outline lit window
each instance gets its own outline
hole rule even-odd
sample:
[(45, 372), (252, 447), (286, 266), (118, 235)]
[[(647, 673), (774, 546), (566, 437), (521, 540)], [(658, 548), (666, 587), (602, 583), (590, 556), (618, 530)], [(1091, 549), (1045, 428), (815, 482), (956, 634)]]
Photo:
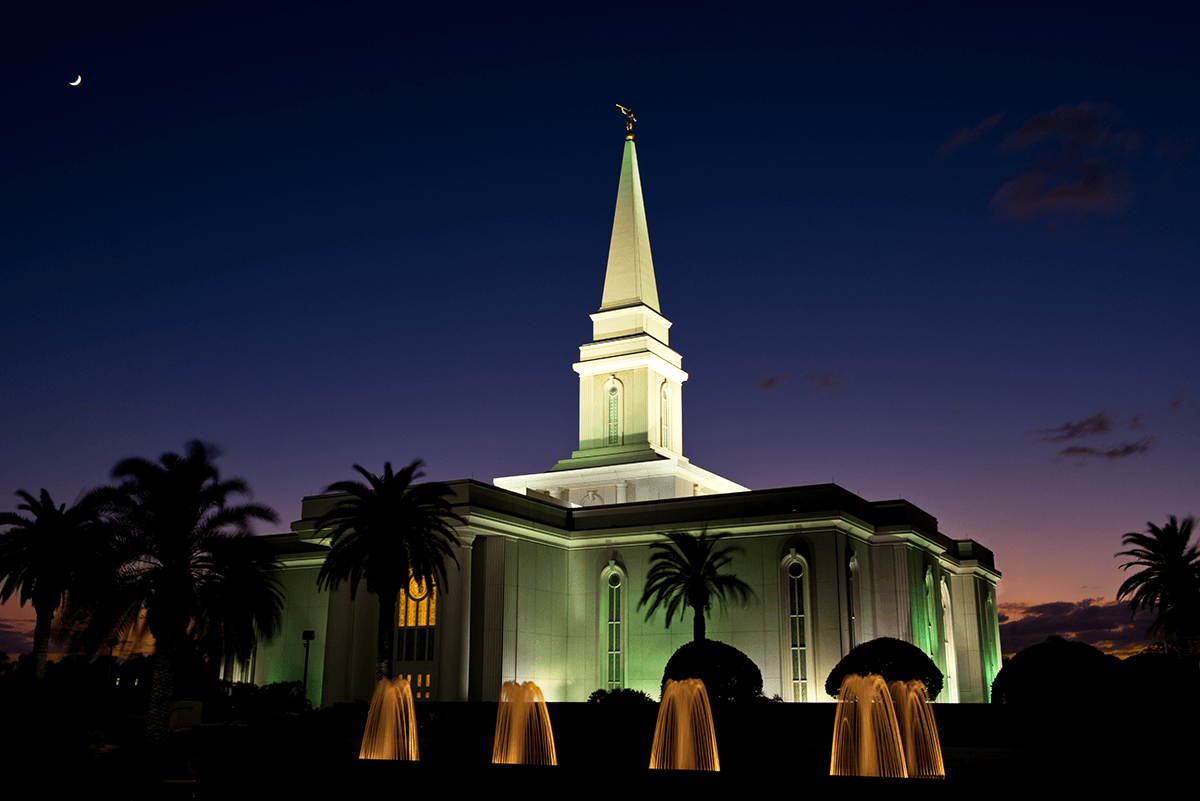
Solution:
[(433, 659), (437, 593), (435, 584), (430, 582), (428, 587), (415, 579), (410, 579), (408, 590), (399, 594), (398, 633), (396, 655), (397, 662), (428, 661)]
[(809, 698), (808, 644), (809, 640), (807, 606), (807, 564), (793, 549), (782, 565), (782, 578), (785, 588), (786, 605), (783, 611), (787, 625), (785, 640), (786, 651), (785, 664), (785, 679), (790, 688), (790, 700), (794, 702), (807, 702)]
[(624, 688), (623, 627), (625, 580), (622, 570), (611, 561), (603, 572), (601, 578), (606, 615), (604, 616), (603, 651), (604, 666), (602, 680), (606, 688), (610, 690)]
[(606, 445), (620, 445), (620, 392), (615, 379), (612, 384), (608, 385), (608, 426), (606, 436)]

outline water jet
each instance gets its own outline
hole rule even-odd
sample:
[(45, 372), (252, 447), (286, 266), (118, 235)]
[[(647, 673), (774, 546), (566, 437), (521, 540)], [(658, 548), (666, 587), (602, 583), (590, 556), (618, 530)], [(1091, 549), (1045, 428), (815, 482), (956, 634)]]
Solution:
[(365, 759), (418, 761), (419, 757), (416, 720), (411, 689), (408, 680), (398, 678), (393, 680), (383, 679), (378, 683), (371, 701), (359, 758)]
[(553, 735), (547, 707), (541, 690), (532, 681), (519, 685), (515, 682), (505, 682), (501, 689), (501, 699), (498, 705), (492, 764), (557, 765)]
[(649, 768), (654, 769), (670, 769), (719, 771), (720, 767), (709, 699), (703, 681), (691, 678), (681, 681), (668, 680), (664, 686), (656, 726)]

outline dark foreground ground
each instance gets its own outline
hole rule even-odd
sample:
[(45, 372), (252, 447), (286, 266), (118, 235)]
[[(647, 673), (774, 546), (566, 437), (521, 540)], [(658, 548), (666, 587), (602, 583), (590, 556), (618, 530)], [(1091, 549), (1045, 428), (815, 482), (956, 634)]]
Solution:
[(502, 800), (516, 792), (523, 798), (695, 798), (838, 793), (854, 798), (882, 793), (897, 797), (1020, 797), (1021, 793), (1111, 796), (1115, 794), (1177, 792), (1180, 778), (1195, 792), (1194, 767), (1199, 759), (1195, 703), (1115, 703), (1078, 706), (1051, 699), (1036, 710), (984, 705), (936, 705), (935, 711), (946, 767), (946, 780), (854, 779), (828, 776), (835, 704), (715, 706), (713, 710), (722, 770), (718, 774), (647, 770), (655, 717), (654, 709), (613, 710), (593, 704), (550, 704), (558, 761), (557, 767), (490, 765), (496, 704), (419, 704), (421, 762), (412, 763), (357, 760), (366, 706), (354, 705), (299, 715), (265, 715), (251, 720), (199, 725), (175, 732), (167, 752), (148, 760), (141, 741), (142, 718), (115, 715), (94, 699), (51, 699), (27, 697), (6, 699), (0, 745), (10, 785), (34, 786), (54, 797), (87, 793), (132, 798), (337, 798), (382, 793), (389, 798), (477, 796)]

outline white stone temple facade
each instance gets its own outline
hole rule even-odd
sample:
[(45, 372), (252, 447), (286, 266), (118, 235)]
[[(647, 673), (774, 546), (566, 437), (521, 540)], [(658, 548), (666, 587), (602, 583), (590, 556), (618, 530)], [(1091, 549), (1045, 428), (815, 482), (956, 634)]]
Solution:
[[(691, 612), (667, 629), (661, 611), (647, 622), (636, 608), (645, 584), (652, 544), (666, 541), (666, 531), (729, 532), (727, 543), (742, 548), (729, 569), (753, 587), (756, 596), (748, 605), (714, 609), (707, 636), (740, 648), (763, 673), (764, 693), (792, 702), (828, 701), (822, 686), (833, 667), (856, 644), (885, 635), (912, 642), (932, 657), (946, 675), (945, 701), (985, 702), (1000, 663), (994, 558), (989, 550), (968, 539), (954, 539), (940, 532), (935, 518), (904, 500), (867, 501), (833, 484), (755, 491), (691, 464), (683, 454), (682, 358), (669, 347), (669, 323), (660, 310), (635, 147), (631, 133), (626, 138), (602, 302), (592, 319), (592, 341), (579, 349), (579, 449), (544, 473), (496, 478), (492, 487), (472, 480), (452, 481), (455, 512), (467, 522), (459, 528), (458, 568), (449, 564), (449, 584), (418, 603), (400, 595), (394, 674), (408, 676), (418, 697), (442, 700), (497, 700), (504, 680), (535, 681), (550, 701), (583, 701), (597, 688), (630, 687), (658, 696), (664, 666), (674, 650), (692, 638)], [(336, 497), (307, 496), (290, 534), (276, 536), (286, 600), (283, 633), (259, 647), (248, 673), (258, 683), (301, 679), (306, 651), (304, 631), (312, 632), (308, 655), (308, 695), (317, 707), (371, 696), (374, 684), (378, 600), (363, 589), (352, 603), (347, 587), (331, 593), (316, 590), (316, 579), (328, 542), (313, 525)]]

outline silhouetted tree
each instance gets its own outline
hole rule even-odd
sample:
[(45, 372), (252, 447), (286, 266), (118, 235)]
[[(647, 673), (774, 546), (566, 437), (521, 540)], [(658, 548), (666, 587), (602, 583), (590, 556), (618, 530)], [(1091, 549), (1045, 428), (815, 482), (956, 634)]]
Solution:
[(935, 700), (943, 687), (944, 676), (934, 661), (917, 646), (894, 638), (880, 637), (861, 644), (852, 649), (832, 670), (825, 684), (826, 693), (835, 698), (839, 696), (841, 686), (846, 676), (853, 674), (864, 676), (875, 674), (881, 676), (886, 682), (919, 680), (923, 682), (930, 701)]
[(36, 614), (33, 643), (34, 677), (38, 683), (44, 680), (51, 627), (55, 612), (73, 594), (78, 595), (92, 571), (103, 558), (104, 539), (99, 530), (99, 516), (93, 496), (88, 496), (68, 509), (65, 504), (56, 506), (45, 488), (38, 499), (23, 490), (15, 493), (25, 501), (17, 507), (28, 515), (11, 512), (0, 513), (0, 526), (8, 525), (9, 529), (0, 536), (0, 576), (5, 580), (0, 589), (0, 601), (6, 602), (17, 592), (21, 606), (31, 601)]
[(275, 511), (258, 504), (229, 505), (231, 496), (250, 494), (246, 482), (238, 478), (223, 480), (214, 462), (219, 453), (214, 446), (190, 441), (185, 454), (165, 453), (156, 462), (135, 458), (122, 461), (111, 471), (119, 486), (98, 491), (106, 518), (114, 524), (116, 575), (103, 601), (90, 610), (85, 642), (94, 650), (114, 632), (134, 632), (145, 626), (155, 643), (146, 739), (151, 750), (165, 745), (170, 707), (174, 699), (176, 673), (197, 643), (217, 644), (241, 658), (246, 658), (257, 637), (270, 637), (279, 625), (283, 597), (274, 574), (279, 568), (269, 543), (252, 535), (251, 521), (277, 522)]
[(401, 590), (408, 591), (412, 581), (423, 595), (436, 587), (447, 588), (446, 559), (459, 563), (452, 547), (460, 544), (450, 521), (466, 522), (452, 511), (449, 499), (453, 492), (445, 483), (413, 483), (424, 475), (420, 458), (395, 474), (389, 461), (379, 477), (356, 464), (352, 467), (369, 482), (344, 481), (331, 484), (325, 491), (346, 494), (316, 522), (317, 530), (329, 530), (332, 544), (317, 579), (318, 586), (332, 590), (346, 580), (353, 600), (361, 580), (379, 600), (376, 681), (391, 677), (391, 656), (394, 648), (396, 600)]
[(733, 554), (742, 550), (736, 546), (716, 547), (728, 533), (720, 533), (710, 538), (705, 530), (696, 535), (682, 532), (667, 532), (670, 542), (652, 545), (651, 567), (647, 575), (647, 584), (638, 605), (638, 610), (650, 602), (645, 618), (647, 622), (662, 604), (666, 606), (666, 625), (668, 629), (677, 612), (682, 621), (685, 608), (691, 608), (694, 614), (693, 642), (705, 641), (706, 629), (705, 619), (710, 612), (714, 596), (725, 604), (731, 594), (744, 604), (755, 595), (752, 588), (737, 576), (720, 571), (732, 562)]
[(1146, 633), (1146, 637), (1161, 638), (1165, 644), (1180, 653), (1195, 654), (1200, 627), (1200, 546), (1190, 543), (1196, 518), (1189, 516), (1181, 522), (1172, 514), (1163, 528), (1147, 522), (1147, 533), (1130, 532), (1123, 536), (1122, 544), (1131, 548), (1115, 555), (1132, 558), (1120, 567), (1124, 570), (1141, 568), (1123, 582), (1117, 593), (1117, 601), (1129, 598), (1129, 608), (1134, 614), (1142, 607), (1153, 611), (1158, 615)]

